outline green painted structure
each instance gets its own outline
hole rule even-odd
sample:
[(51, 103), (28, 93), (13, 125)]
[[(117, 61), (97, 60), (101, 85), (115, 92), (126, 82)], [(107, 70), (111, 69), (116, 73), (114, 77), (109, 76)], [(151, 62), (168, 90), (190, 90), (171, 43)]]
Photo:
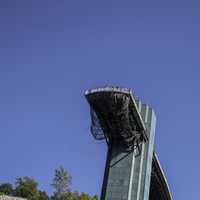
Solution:
[(100, 88), (86, 91), (86, 97), (90, 105), (92, 112), (93, 132), (96, 139), (103, 139), (105, 138), (108, 144), (108, 151), (101, 196), (101, 200), (173, 200), (164, 174), (154, 150), (154, 145), (156, 121), (156, 117), (153, 109), (146, 104), (143, 104), (139, 99), (134, 96), (130, 90), (116, 87), (107, 87), (105, 88)]

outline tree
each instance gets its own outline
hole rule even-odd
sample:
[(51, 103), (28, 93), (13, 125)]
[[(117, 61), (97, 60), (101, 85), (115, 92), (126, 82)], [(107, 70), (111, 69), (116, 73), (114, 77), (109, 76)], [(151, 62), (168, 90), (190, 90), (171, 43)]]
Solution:
[(0, 185), (0, 193), (3, 194), (8, 195), (12, 195), (13, 193), (13, 188), (11, 184), (9, 183), (4, 183)]
[(80, 198), (82, 200), (91, 200), (91, 198), (88, 194), (84, 193), (81, 193)]
[(55, 190), (54, 197), (58, 197), (58, 198), (67, 193), (70, 192), (70, 187), (72, 179), (70, 174), (69, 174), (62, 166), (57, 169), (55, 169), (55, 175), (54, 173), (53, 183), (51, 184), (54, 188)]
[(78, 191), (73, 191), (75, 192), (71, 193), (71, 199), (76, 200), (80, 200), (80, 195)]
[(38, 184), (35, 180), (31, 178), (26, 176), (27, 177), (21, 177), (16, 179), (16, 184), (15, 195), (21, 197), (27, 198), (29, 200), (38, 200), (40, 195), (39, 194), (38, 190), (37, 188)]
[[(68, 192), (59, 197), (58, 200), (98, 200), (98, 197), (97, 196), (93, 196), (93, 197), (85, 193), (79, 193), (76, 191), (74, 192)], [(54, 199), (54, 198), (51, 200), (56, 200), (58, 199)]]
[(94, 196), (93, 196), (92, 200), (98, 200), (98, 196), (96, 195)]
[(37, 200), (49, 200), (48, 194), (44, 191), (38, 191), (39, 193), (39, 199)]

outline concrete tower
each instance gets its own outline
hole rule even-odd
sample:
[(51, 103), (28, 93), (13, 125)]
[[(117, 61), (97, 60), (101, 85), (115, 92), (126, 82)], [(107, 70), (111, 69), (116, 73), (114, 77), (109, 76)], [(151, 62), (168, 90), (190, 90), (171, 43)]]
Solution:
[(170, 200), (172, 199), (167, 182), (154, 150), (154, 144), (156, 120), (155, 114), (152, 108), (147, 105), (142, 103), (139, 99), (135, 97), (129, 89), (116, 87), (106, 87), (86, 91), (85, 95), (91, 109), (91, 116), (92, 122), (91, 127), (91, 131), (94, 137), (99, 140), (105, 139), (108, 145), (108, 150), (101, 196), (101, 200)]

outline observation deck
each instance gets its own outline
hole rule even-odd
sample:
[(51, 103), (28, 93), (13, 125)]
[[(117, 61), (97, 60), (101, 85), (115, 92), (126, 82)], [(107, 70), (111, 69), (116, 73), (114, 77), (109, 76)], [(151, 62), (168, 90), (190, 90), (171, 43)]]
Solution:
[(113, 144), (119, 143), (123, 145), (128, 149), (133, 149), (138, 146), (144, 141), (145, 143), (148, 139), (148, 136), (146, 134), (146, 129), (144, 123), (140, 114), (137, 107), (136, 102), (131, 91), (129, 89), (116, 87), (104, 87), (106, 88), (101, 88), (89, 90), (86, 91), (85, 94), (87, 100), (90, 105), (91, 111), (91, 118), (92, 120), (91, 131), (95, 139), (101, 140), (105, 138), (109, 146)]

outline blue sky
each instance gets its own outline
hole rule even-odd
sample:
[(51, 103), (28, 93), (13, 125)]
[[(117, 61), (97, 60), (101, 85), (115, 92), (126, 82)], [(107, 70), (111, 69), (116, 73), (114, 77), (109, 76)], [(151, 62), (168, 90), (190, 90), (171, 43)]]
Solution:
[(199, 199), (200, 166), (199, 153), (200, 96), (199, 92), (200, 80), (200, 3), (196, 1), (177, 0), (173, 1), (126, 1), (112, 0), (108, 1), (84, 0), (28, 0), (1, 0), (0, 5), (0, 137), (0, 146), (1, 157), (0, 164), (0, 182), (9, 182), (14, 183), (16, 177), (28, 175), (34, 177), (40, 184), (40, 188), (52, 193), (51, 183), (55, 167), (62, 165), (70, 172), (73, 178), (73, 189), (99, 195), (101, 187), (106, 153), (106, 142), (96, 142), (89, 133), (90, 118), (88, 105), (83, 95), (86, 89), (106, 85), (116, 85), (131, 88), (137, 96), (154, 108), (157, 116), (156, 143), (156, 149), (165, 172), (175, 200)]

